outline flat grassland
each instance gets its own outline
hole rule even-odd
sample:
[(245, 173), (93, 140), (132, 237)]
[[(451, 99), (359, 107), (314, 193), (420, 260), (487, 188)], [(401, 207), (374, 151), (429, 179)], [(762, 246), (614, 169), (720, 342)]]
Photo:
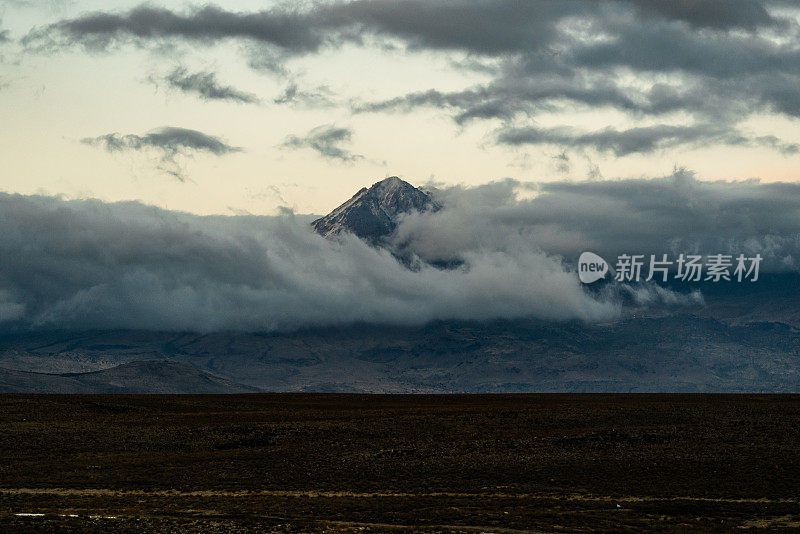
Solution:
[(0, 395), (0, 531), (29, 532), (419, 532), (729, 531), (736, 528), (800, 529), (800, 396), (741, 395), (420, 395), (256, 394), (222, 396)]

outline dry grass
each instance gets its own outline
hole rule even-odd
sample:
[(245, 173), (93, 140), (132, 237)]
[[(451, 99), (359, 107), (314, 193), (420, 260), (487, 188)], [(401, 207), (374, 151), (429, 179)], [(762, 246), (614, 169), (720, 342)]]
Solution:
[(201, 532), (413, 531), (462, 532), (565, 531), (726, 531), (733, 527), (795, 528), (800, 520), (800, 396), (595, 395), (395, 396), (277, 394), (228, 396), (0, 396), (0, 529), (20, 531), (195, 531)]

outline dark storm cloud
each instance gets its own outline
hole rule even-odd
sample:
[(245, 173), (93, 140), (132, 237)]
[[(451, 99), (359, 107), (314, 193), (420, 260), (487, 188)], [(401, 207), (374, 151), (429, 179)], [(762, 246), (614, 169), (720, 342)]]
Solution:
[(305, 52), (318, 49), (324, 40), (324, 35), (307, 23), (306, 16), (276, 9), (257, 13), (235, 13), (213, 6), (207, 6), (185, 13), (177, 13), (168, 9), (145, 5), (141, 5), (126, 12), (94, 12), (71, 19), (66, 19), (49, 26), (33, 30), (22, 40), (25, 45), (47, 47), (75, 43), (83, 44), (93, 48), (104, 48), (115, 42), (134, 40), (144, 42), (151, 40), (178, 38), (209, 43), (223, 39), (240, 38), (268, 43), (286, 50)]
[[(670, 72), (695, 74), (724, 79), (744, 75), (789, 71), (800, 63), (800, 50), (793, 44), (779, 44), (761, 35), (742, 34), (723, 32), (698, 32), (683, 26), (660, 24), (645, 24), (644, 28), (636, 27), (634, 18), (603, 28), (614, 32), (615, 39), (609, 41), (575, 43), (562, 60), (566, 66), (597, 69), (626, 67), (643, 72)], [(797, 36), (797, 27), (788, 28), (788, 36)], [(543, 62), (533, 60), (530, 65), (534, 68), (542, 66)]]
[(218, 155), (222, 155), (242, 150), (240, 148), (229, 145), (217, 137), (195, 130), (176, 127), (164, 127), (141, 136), (133, 134), (121, 135), (117, 133), (108, 134), (93, 138), (86, 138), (81, 141), (89, 145), (101, 146), (110, 152), (126, 150), (140, 150), (144, 148), (156, 148), (171, 153), (180, 153), (188, 151), (203, 151)]
[(162, 170), (184, 182), (185, 177), (176, 159), (178, 155), (190, 155), (194, 152), (203, 152), (219, 156), (242, 151), (239, 147), (231, 146), (219, 138), (196, 130), (176, 127), (164, 127), (150, 132), (144, 135), (111, 133), (99, 136), (82, 139), (82, 143), (103, 148), (109, 152), (134, 151), (153, 149), (161, 153)]
[(675, 0), (628, 0), (641, 8), (643, 12), (654, 14), (670, 19), (685, 21), (697, 27), (726, 28), (739, 28), (754, 30), (759, 27), (773, 25), (778, 21), (770, 15), (763, 2), (759, 0), (705, 0), (697, 1)]
[[(565, 101), (590, 107), (608, 106), (633, 113), (659, 115), (692, 107), (710, 115), (719, 107), (713, 99), (722, 103), (722, 95), (689, 96), (686, 89), (657, 84), (644, 94), (633, 94), (619, 87), (612, 76), (596, 76), (589, 80), (584, 76), (538, 76), (534, 82), (524, 73), (515, 72), (491, 84), (454, 92), (443, 92), (434, 89), (405, 95), (388, 100), (375, 102), (355, 103), (352, 110), (357, 113), (389, 111), (410, 111), (418, 107), (428, 106), (451, 110), (455, 121), (460, 124), (476, 119), (502, 119), (506, 122), (520, 115), (529, 116), (534, 115), (539, 111), (554, 111), (562, 108)], [(725, 107), (730, 105), (726, 100)]]
[[(404, 252), (429, 260), (461, 260), (459, 269), (440, 270), (421, 263), (419, 270), (408, 270), (386, 250), (374, 248), (347, 234), (332, 242), (311, 232), (309, 218), (290, 214), (278, 217), (202, 217), (131, 203), (108, 204), (98, 201), (73, 201), (41, 196), (0, 195), (0, 322), (25, 326), (59, 328), (137, 328), (205, 331), (220, 330), (278, 330), (366, 321), (387, 324), (419, 324), (436, 319), (486, 319), (530, 316), (545, 319), (609, 320), (620, 313), (621, 296), (612, 292), (588, 293), (580, 285), (573, 268), (578, 255), (588, 249), (612, 261), (620, 254), (762, 254), (762, 272), (800, 271), (800, 184), (737, 182), (700, 182), (685, 170), (661, 179), (527, 184), (507, 180), (470, 188), (454, 187), (433, 191), (443, 206), (438, 212), (406, 215), (393, 239)], [(626, 289), (642, 304), (655, 300), (676, 304), (698, 302), (695, 297), (646, 286)], [(515, 193), (522, 188), (535, 191), (536, 197), (521, 199)]]
[(107, 204), (97, 201), (66, 201), (56, 198), (0, 194), (0, 320), (34, 327), (77, 328), (133, 328), (204, 331), (221, 330), (275, 330), (366, 321), (393, 324), (417, 324), (443, 317), (471, 319), (530, 316), (552, 319), (598, 320), (615, 316), (619, 307), (612, 302), (601, 302), (584, 293), (573, 273), (565, 272), (558, 260), (530, 250), (511, 255), (472, 254), (469, 270), (443, 271), (428, 267), (411, 272), (386, 251), (376, 249), (350, 236), (331, 242), (312, 232), (309, 217), (288, 216), (274, 217), (201, 217), (130, 203)]
[[(579, 252), (590, 250), (610, 260), (622, 254), (678, 254), (682, 253), (751, 255), (760, 254), (764, 257), (763, 270), (773, 272), (800, 271), (800, 184), (787, 183), (733, 182), (706, 182), (697, 180), (691, 172), (678, 170), (672, 175), (662, 178), (523, 184), (510, 180), (473, 188), (449, 188), (438, 191), (439, 200), (445, 207), (437, 213), (409, 215), (397, 231), (396, 242), (427, 261), (453, 261), (468, 251), (488, 250), (512, 252), (521, 248), (538, 249), (576, 262)], [(534, 198), (520, 200), (514, 195), (519, 188), (535, 190)]]
[(597, 132), (587, 133), (578, 133), (569, 128), (538, 129), (530, 127), (504, 130), (498, 137), (500, 142), (511, 145), (538, 144), (551, 144), (564, 147), (580, 148), (593, 147), (601, 151), (611, 151), (617, 156), (623, 156), (635, 153), (647, 153), (652, 151), (690, 143), (706, 143), (723, 140), (730, 144), (740, 144), (744, 142), (742, 138), (729, 139), (727, 130), (707, 125), (688, 126), (658, 125), (649, 127), (643, 127), (620, 131), (609, 128)]
[(620, 157), (636, 153), (648, 153), (658, 150), (687, 145), (702, 146), (717, 143), (733, 146), (766, 146), (787, 154), (796, 154), (800, 149), (800, 145), (793, 143), (786, 143), (774, 136), (745, 137), (728, 127), (707, 124), (689, 126), (659, 125), (618, 130), (607, 128), (596, 132), (582, 133), (566, 127), (545, 129), (529, 127), (502, 129), (498, 135), (498, 142), (510, 145), (533, 145), (548, 144), (562, 147), (579, 148), (591, 147), (603, 152), (611, 152)]
[(356, 113), (375, 112), (396, 110), (409, 111), (421, 106), (428, 106), (451, 109), (460, 110), (454, 117), (457, 123), (461, 124), (473, 119), (486, 118), (512, 119), (516, 114), (529, 113), (533, 110), (529, 104), (512, 98), (510, 93), (506, 91), (500, 91), (494, 92), (487, 88), (477, 88), (469, 90), (445, 93), (435, 89), (406, 95), (385, 101), (366, 103), (355, 103), (352, 110)]
[(352, 135), (352, 131), (348, 128), (337, 127), (334, 125), (323, 125), (310, 130), (305, 136), (299, 137), (295, 135), (288, 136), (281, 145), (283, 148), (295, 150), (309, 148), (326, 158), (337, 160), (344, 162), (352, 162), (364, 158), (364, 156), (352, 153), (338, 145), (350, 142)]
[(212, 5), (180, 13), (143, 4), (125, 12), (96, 12), (65, 20), (34, 31), (28, 37), (29, 42), (54, 34), (69, 41), (103, 46), (114, 40), (174, 38), (208, 41), (237, 38), (267, 43), (295, 52), (312, 52), (333, 39), (360, 40), (361, 35), (370, 34), (402, 39), (419, 48), (459, 49), (481, 54), (503, 54), (513, 52), (528, 52), (551, 45), (559, 37), (556, 24), (571, 17), (595, 17), (609, 14), (608, 9), (625, 9), (628, 4), (649, 15), (657, 15), (665, 21), (678, 20), (688, 22), (693, 26), (728, 29), (775, 25), (779, 22), (766, 11), (762, 3), (754, 0), (709, 0), (705, 3), (668, 0), (589, 1), (585, 0), (538, 0), (525, 2), (502, 0), (493, 2), (408, 0), (401, 2), (387, 0), (373, 1), (358, 0), (329, 4), (319, 4), (307, 10), (279, 8), (250, 13), (228, 11)]
[[(550, 22), (560, 29), (551, 33), (545, 46), (531, 50), (520, 40), (510, 56), (500, 60), (500, 68), (491, 82), (465, 90), (445, 92), (434, 88), (382, 101), (355, 103), (354, 112), (411, 111), (419, 107), (433, 107), (448, 110), (458, 124), (477, 119), (498, 119), (508, 123), (527, 119), (542, 112), (607, 107), (627, 113), (634, 122), (644, 116), (659, 116), (678, 112), (692, 115), (696, 123), (715, 124), (711, 127), (688, 127), (673, 138), (676, 142), (685, 137), (689, 144), (743, 144), (735, 124), (753, 113), (776, 113), (800, 118), (800, 39), (796, 20), (775, 18), (760, 2), (652, 2), (632, 2), (636, 10), (626, 9), (626, 2), (597, 2), (578, 10), (578, 2), (564, 2), (576, 9)], [(601, 143), (595, 148), (607, 150), (608, 135), (594, 137)], [(507, 35), (502, 25), (485, 29)], [(581, 22), (570, 29), (567, 15)], [(478, 48), (463, 47), (465, 52), (480, 53)], [(704, 139), (697, 138), (705, 129), (710, 135)], [(631, 136), (638, 130), (633, 128), (624, 135)], [(775, 144), (780, 149), (786, 142)]]
[[(280, 72), (287, 56), (311, 54), (343, 43), (401, 45), (397, 49), (459, 53), (468, 59), (459, 62), (463, 69), (473, 65), (493, 79), (467, 90), (443, 91), (437, 87), (376, 102), (354, 103), (355, 112), (411, 111), (423, 106), (446, 109), (459, 124), (474, 120), (498, 119), (509, 127), (548, 111), (609, 108), (626, 113), (633, 124), (645, 117), (682, 113), (692, 117), (692, 124), (715, 124), (704, 141), (687, 134), (689, 144), (740, 142), (736, 125), (754, 113), (773, 113), (800, 118), (800, 24), (786, 10), (798, 15), (798, 3), (779, 0), (572, 0), (424, 1), (357, 0), (312, 5), (301, 9), (282, 7), (251, 13), (229, 11), (210, 6), (180, 12), (143, 5), (127, 11), (92, 13), (33, 30), (23, 40), (28, 47), (50, 48), (74, 44), (103, 48), (119, 42), (156, 43), (173, 38), (208, 43), (231, 39), (244, 41), (254, 67)], [(292, 99), (292, 86), (279, 101)]]
[[(280, 8), (251, 13), (234, 12), (210, 6), (179, 13), (167, 9), (141, 5), (125, 12), (94, 12), (31, 31), (23, 42), (29, 46), (77, 43), (102, 48), (119, 41), (141, 41), (175, 38), (209, 42), (235, 38), (273, 45), (288, 53), (304, 53), (316, 51), (324, 45), (344, 40), (358, 42), (367, 34), (406, 39), (415, 46), (453, 49), (462, 48), (489, 53), (501, 53), (518, 49), (522, 44), (533, 45), (546, 43), (552, 32), (548, 22), (570, 13), (571, 7), (553, 1), (522, 3), (517, 2), (479, 3), (465, 1), (444, 3), (414, 0), (405, 2), (384, 1), (320, 4), (306, 11)], [(506, 34), (486, 30), (491, 24), (502, 27)]]
[(251, 93), (244, 92), (220, 83), (213, 72), (196, 72), (192, 73), (182, 67), (177, 67), (161, 79), (171, 87), (190, 94), (195, 94), (206, 100), (223, 100), (241, 103), (258, 103), (259, 99)]

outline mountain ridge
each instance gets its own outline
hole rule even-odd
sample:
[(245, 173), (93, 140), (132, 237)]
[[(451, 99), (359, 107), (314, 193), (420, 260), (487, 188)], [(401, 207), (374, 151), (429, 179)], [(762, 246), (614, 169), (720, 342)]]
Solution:
[[(2, 336), (0, 354), (3, 367), (19, 370), (0, 372), (0, 391), (156, 393), (171, 392), (235, 392), (210, 389), (201, 372), (252, 391), (298, 391), (375, 393), (584, 392), (800, 392), (800, 373), (795, 362), (800, 349), (800, 329), (777, 322), (728, 323), (699, 315), (675, 314), (669, 316), (629, 318), (605, 325), (588, 325), (578, 322), (554, 323), (530, 319), (476, 321), (440, 321), (421, 326), (352, 325), (283, 333), (225, 333), (205, 334), (128, 331), (66, 332), (29, 332)], [(42, 379), (42, 384), (9, 388), (9, 379)], [(59, 373), (18, 374), (34, 367), (45, 372), (49, 368)], [(55, 388), (53, 382), (71, 382), (71, 389)], [(81, 373), (63, 373), (71, 361)], [(106, 368), (111, 364), (129, 364), (127, 368)], [(153, 368), (155, 358), (162, 361)]]
[(251, 393), (261, 391), (257, 388), (244, 385), (214, 375), (189, 364), (168, 360), (132, 360), (110, 367), (88, 371), (59, 373), (12, 369), (0, 366), (0, 393), (81, 393), (174, 394), (191, 393), (210, 394)]
[(441, 208), (440, 204), (428, 193), (395, 176), (374, 183), (371, 187), (360, 189), (355, 195), (326, 215), (313, 221), (311, 225), (317, 233), (327, 238), (334, 238), (344, 232), (349, 232), (374, 245), (378, 245), (394, 232), (402, 215), (416, 211), (435, 211)]

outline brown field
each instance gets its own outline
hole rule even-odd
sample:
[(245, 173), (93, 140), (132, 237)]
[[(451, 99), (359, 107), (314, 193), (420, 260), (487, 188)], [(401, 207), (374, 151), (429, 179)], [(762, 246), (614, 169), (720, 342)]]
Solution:
[(302, 394), (260, 394), (228, 396), (110, 396), (0, 395), (0, 531), (161, 532), (435, 532), (728, 531), (740, 528), (800, 529), (800, 396), (626, 395), (501, 395), (391, 396)]

